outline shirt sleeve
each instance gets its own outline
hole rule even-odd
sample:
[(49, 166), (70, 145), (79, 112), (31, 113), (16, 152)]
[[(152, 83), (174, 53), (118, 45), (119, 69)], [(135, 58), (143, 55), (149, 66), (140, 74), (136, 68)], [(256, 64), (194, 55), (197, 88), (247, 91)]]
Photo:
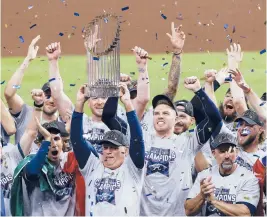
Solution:
[(28, 124), (31, 119), (32, 113), (32, 107), (28, 106), (29, 105), (24, 104), (21, 111), (18, 116), (13, 116), (15, 120), (16, 124), (15, 142), (15, 144), (18, 144)]
[[(240, 188), (237, 193), (237, 197), (236, 202), (238, 204), (243, 204), (247, 206), (250, 210), (251, 212), (255, 211), (258, 204), (260, 195), (260, 191), (259, 187), (258, 180), (255, 176), (252, 176), (250, 179), (246, 180)], [(254, 214), (252, 213), (251, 213), (252, 215)]]
[(16, 145), (15, 144), (13, 148), (12, 146), (12, 148), (9, 152), (5, 153), (8, 154), (11, 159), (18, 165), (20, 161), (24, 159), (24, 155), (20, 147), (20, 144)]
[(98, 167), (101, 162), (100, 162), (99, 158), (97, 158), (94, 154), (90, 154), (90, 155), (84, 167), (79, 169), (81, 170), (80, 171), (84, 178), (88, 177), (90, 174), (91, 173)]

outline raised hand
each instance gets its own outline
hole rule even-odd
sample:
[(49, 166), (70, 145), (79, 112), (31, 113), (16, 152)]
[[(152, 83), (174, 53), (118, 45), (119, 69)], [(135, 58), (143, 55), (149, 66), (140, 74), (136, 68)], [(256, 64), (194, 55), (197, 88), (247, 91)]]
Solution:
[(120, 82), (126, 83), (126, 85), (130, 84), (131, 82), (131, 77), (130, 76), (126, 74), (120, 73)]
[(87, 91), (88, 86), (87, 84), (83, 84), (79, 89), (77, 93), (77, 98), (76, 96), (77, 102), (83, 103), (87, 101), (89, 97), (88, 98)]
[(98, 37), (98, 27), (99, 29), (98, 25), (95, 25), (95, 29), (93, 34), (92, 30), (87, 38), (84, 37), (86, 36), (83, 36), (84, 40), (84, 44), (85, 48), (91, 50), (95, 49), (98, 42), (102, 40), (99, 38)]
[(138, 70), (139, 68), (143, 68), (147, 66), (147, 61), (148, 61), (147, 59), (148, 55), (147, 51), (146, 51), (143, 49), (139, 47), (135, 46), (132, 50), (135, 55), (136, 58), (136, 62), (138, 66)]
[(232, 79), (234, 79), (237, 85), (246, 93), (248, 93), (250, 91), (250, 87), (249, 86), (246, 82), (243, 76), (242, 75), (242, 74), (237, 68), (236, 71), (232, 70), (230, 70), (231, 75)]
[(200, 81), (199, 80), (196, 76), (192, 76), (192, 77), (185, 78), (184, 83), (185, 88), (194, 92), (196, 92), (201, 89)]
[(230, 46), (230, 51), (227, 47), (226, 51), (228, 56), (228, 67), (233, 70), (234, 70), (239, 67), (239, 65), (243, 58), (243, 52), (241, 52), (241, 48), (240, 44), (233, 43), (235, 44), (231, 45)]
[(213, 69), (209, 69), (204, 72), (205, 80), (206, 82), (211, 84), (212, 83), (213, 83), (216, 78), (216, 75), (217, 71)]
[(131, 102), (130, 97), (130, 93), (126, 84), (121, 82), (119, 85), (120, 91), (120, 98), (121, 102), (125, 105), (130, 102)]
[(38, 35), (38, 36), (34, 38), (29, 46), (28, 50), (27, 57), (30, 61), (36, 58), (38, 50), (39, 50), (39, 46), (35, 46), (38, 41), (39, 41), (40, 37), (40, 35)]
[(36, 105), (42, 105), (44, 103), (45, 97), (44, 93), (42, 89), (33, 89), (31, 92), (32, 99), (33, 99)]
[(51, 141), (51, 135), (40, 123), (37, 117), (35, 117), (35, 119), (38, 130), (43, 136), (46, 141)]
[(173, 52), (177, 54), (181, 53), (184, 45), (185, 39), (186, 38), (185, 34), (182, 30), (182, 25), (178, 25), (180, 26), (177, 28), (175, 28), (174, 23), (173, 21), (171, 24), (171, 30), (172, 34), (166, 33), (166, 34), (170, 39), (173, 48)]
[(58, 60), (58, 57), (59, 59), (61, 53), (61, 49), (60, 42), (54, 42), (56, 43), (52, 43), (46, 47), (46, 54), (48, 58), (49, 62), (51, 60)]
[(221, 85), (225, 83), (229, 83), (230, 80), (227, 80), (227, 78), (230, 78), (229, 69), (227, 68), (222, 68), (216, 75), (216, 79), (219, 83)]

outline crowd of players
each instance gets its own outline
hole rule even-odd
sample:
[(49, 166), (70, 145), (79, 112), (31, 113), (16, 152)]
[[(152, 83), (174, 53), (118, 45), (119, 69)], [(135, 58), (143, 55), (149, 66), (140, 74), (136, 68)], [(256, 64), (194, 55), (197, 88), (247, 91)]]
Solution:
[[(36, 37), (29, 46), (28, 55), (7, 83), (4, 94), (7, 105), (1, 100), (1, 216), (97, 216), (101, 215), (112, 216), (140, 216), (223, 215), (239, 216), (252, 215), (265, 215), (266, 149), (265, 141), (266, 113), (266, 92), (260, 99), (244, 79), (239, 69), (243, 56), (240, 45), (233, 43), (227, 51), (228, 63), (227, 67), (219, 70), (206, 70), (204, 74), (204, 86), (200, 85), (200, 80), (193, 75), (180, 82), (181, 68), (181, 59), (185, 38), (181, 25), (176, 28), (172, 22), (171, 34), (167, 33), (172, 45), (172, 61), (168, 81), (168, 86), (165, 92), (151, 98), (150, 93), (147, 52), (138, 46), (133, 49), (138, 70), (138, 81), (132, 81), (129, 75), (121, 74), (120, 97), (104, 98), (87, 98), (88, 84), (82, 85), (78, 91), (74, 105), (64, 91), (58, 63), (61, 52), (60, 43), (56, 42), (45, 47), (49, 65), (48, 82), (40, 89), (31, 90), (32, 105), (27, 105), (18, 94), (16, 86), (20, 86), (27, 68), (36, 57), (39, 47), (36, 45), (41, 36)], [(173, 101), (182, 82), (187, 90), (194, 92), (194, 97), (190, 100)], [(223, 85), (228, 85), (229, 88), (222, 103), (218, 104), (214, 93)], [(92, 114), (89, 118), (84, 112), (84, 106), (89, 106)], [(96, 42), (93, 46), (97, 45), (97, 32), (90, 39)], [(10, 137), (15, 134), (15, 144), (10, 144)], [(146, 108), (152, 98), (152, 108)], [(92, 58), (91, 54), (87, 52), (87, 58)]]

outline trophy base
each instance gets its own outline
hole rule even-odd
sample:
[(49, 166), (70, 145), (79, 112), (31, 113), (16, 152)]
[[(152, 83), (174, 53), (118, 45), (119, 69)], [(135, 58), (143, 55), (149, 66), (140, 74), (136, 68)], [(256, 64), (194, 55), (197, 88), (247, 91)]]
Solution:
[(96, 87), (93, 86), (88, 88), (87, 96), (90, 97), (102, 98), (115, 97), (119, 97), (119, 91), (120, 91), (118, 86), (114, 86)]

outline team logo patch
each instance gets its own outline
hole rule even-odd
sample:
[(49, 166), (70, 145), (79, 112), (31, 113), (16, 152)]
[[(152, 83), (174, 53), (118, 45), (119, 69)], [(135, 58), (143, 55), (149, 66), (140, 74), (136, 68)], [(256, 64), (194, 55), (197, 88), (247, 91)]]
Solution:
[(94, 184), (97, 189), (96, 198), (96, 204), (105, 201), (111, 204), (116, 205), (115, 198), (115, 190), (117, 190), (121, 188), (121, 183), (120, 181), (116, 179), (107, 178), (104, 178), (100, 179), (96, 179), (95, 183)]
[(147, 170), (146, 174), (147, 176), (154, 173), (158, 172), (168, 177), (169, 177), (169, 163), (173, 161), (176, 157), (176, 156), (175, 152), (174, 152), (169, 149), (164, 149), (152, 147), (149, 152), (146, 153), (147, 166)]
[(56, 196), (56, 201), (59, 201), (67, 198), (73, 195), (74, 191), (75, 185), (74, 175), (69, 173), (61, 172), (58, 175), (53, 178), (53, 182), (56, 190), (54, 193)]
[(98, 128), (94, 128), (90, 130), (89, 130), (83, 134), (83, 137), (91, 143), (95, 148), (98, 153), (102, 154), (102, 146), (98, 145), (99, 141), (101, 141), (103, 139), (105, 132), (105, 130), (103, 129)]

